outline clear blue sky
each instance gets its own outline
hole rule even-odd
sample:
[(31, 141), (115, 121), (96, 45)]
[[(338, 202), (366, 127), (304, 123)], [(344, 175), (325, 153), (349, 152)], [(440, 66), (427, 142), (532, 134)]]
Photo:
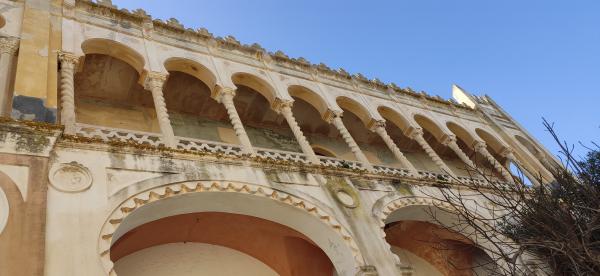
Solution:
[[(291, 57), (304, 57), (313, 63), (323, 62), (333, 68), (341, 67), (352, 73), (359, 72), (370, 78), (376, 77), (385, 82), (394, 82), (403, 87), (407, 86), (446, 98), (451, 97), (451, 86), (454, 82), (474, 94), (488, 94), (555, 154), (558, 149), (542, 125), (542, 116), (554, 123), (561, 137), (571, 143), (600, 141), (600, 1), (449, 1), (445, 0), (395, 1), (361, 1), (355, 0), (335, 1), (299, 0), (294, 1), (190, 0), (167, 1), (159, 0), (112, 0), (118, 7), (130, 9), (143, 8), (155, 18), (166, 19), (174, 16), (188, 28), (205, 27), (216, 36), (232, 35), (245, 44), (257, 42), (270, 51), (282, 50)], [(578, 146), (577, 154), (585, 151)]]

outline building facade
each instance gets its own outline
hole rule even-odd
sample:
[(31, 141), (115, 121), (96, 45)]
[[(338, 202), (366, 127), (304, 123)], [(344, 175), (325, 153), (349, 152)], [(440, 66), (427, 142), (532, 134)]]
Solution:
[[(549, 168), (557, 163), (550, 153), (488, 96), (475, 96), (453, 85), (451, 101), (329, 67), (286, 56), (283, 52), (269, 53), (258, 44), (244, 45), (232, 37), (215, 37), (205, 29), (187, 29), (175, 19), (164, 21), (153, 19), (141, 9), (130, 11), (117, 8), (109, 0), (0, 0), (0, 235), (0, 275), (393, 275), (476, 275), (472, 265), (489, 259), (485, 249), (460, 233), (445, 231), (434, 224), (426, 211), (443, 205), (430, 195), (442, 186), (485, 182), (481, 177), (470, 174), (466, 167), (486, 168), (494, 180), (511, 182), (520, 171), (536, 185), (539, 178), (553, 180)], [(436, 249), (436, 245), (446, 243), (467, 245), (453, 251)], [(460, 266), (448, 265), (448, 258)]]

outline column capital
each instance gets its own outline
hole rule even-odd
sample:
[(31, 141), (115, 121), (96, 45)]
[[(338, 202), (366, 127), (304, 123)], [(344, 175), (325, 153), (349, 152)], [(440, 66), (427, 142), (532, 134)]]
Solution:
[(235, 96), (236, 92), (236, 88), (228, 87), (222, 87), (217, 85), (213, 90), (210, 96), (218, 102), (221, 102), (221, 99), (223, 95), (230, 95), (232, 99)]
[(452, 135), (445, 135), (442, 141), (441, 140), (441, 144), (445, 146), (450, 146), (448, 145), (453, 144), (457, 142), (457, 138), (456, 136), (451, 134)]
[(157, 72), (151, 71), (146, 74), (146, 76), (144, 84), (145, 89), (151, 90), (158, 89), (162, 89), (164, 84), (168, 78), (168, 74), (163, 73), (161, 72)]
[(59, 51), (58, 54), (58, 58), (61, 63), (61, 65), (66, 65), (70, 66), (70, 65), (74, 66), (78, 64), (79, 62), (80, 56), (78, 56), (73, 53), (69, 52)]
[(19, 46), (19, 38), (13, 37), (0, 37), (0, 53), (4, 53), (13, 55), (17, 50)]
[(418, 137), (423, 137), (424, 133), (423, 129), (421, 128), (413, 128), (407, 135), (409, 138), (414, 139)]
[(339, 110), (327, 109), (327, 111), (323, 114), (323, 118), (326, 122), (331, 123), (333, 122), (334, 118), (338, 117), (342, 117), (343, 111)]
[(292, 99), (288, 99), (276, 98), (275, 99), (271, 105), (271, 108), (278, 113), (281, 113), (284, 108), (287, 107), (291, 108), (293, 105), (294, 101)]
[(499, 155), (505, 158), (508, 158), (509, 156), (513, 156), (513, 152), (514, 152), (511, 148), (507, 147), (504, 147), (500, 153), (499, 151)]
[(487, 148), (487, 144), (485, 142), (478, 140), (477, 140), (473, 142), (473, 149), (478, 152), (480, 152), (482, 150), (486, 150)]
[(386, 123), (386, 121), (384, 120), (378, 120), (372, 119), (368, 124), (368, 129), (374, 132), (378, 129), (381, 128), (385, 129)]

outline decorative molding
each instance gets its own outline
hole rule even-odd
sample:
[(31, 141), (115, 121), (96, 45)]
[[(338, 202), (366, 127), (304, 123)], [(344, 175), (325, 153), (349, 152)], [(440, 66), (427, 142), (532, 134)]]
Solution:
[(109, 216), (102, 227), (98, 243), (98, 250), (105, 272), (109, 275), (117, 276), (113, 266), (114, 265), (110, 259), (110, 248), (113, 236), (120, 224), (125, 220), (128, 215), (132, 213), (137, 209), (147, 204), (164, 199), (191, 193), (214, 192), (241, 193), (260, 197), (269, 198), (296, 208), (309, 214), (330, 227), (334, 232), (338, 234), (341, 238), (352, 251), (355, 263), (355, 269), (360, 271), (360, 267), (364, 266), (364, 260), (351, 234), (335, 217), (316, 206), (300, 198), (282, 191), (274, 190), (270, 188), (244, 183), (236, 183), (221, 181), (200, 181), (196, 182), (177, 183), (154, 188), (139, 193), (131, 197), (117, 206)]
[(11, 37), (0, 37), (0, 53), (5, 54), (14, 55), (18, 49), (19, 47), (19, 38)]
[(63, 192), (72, 193), (82, 192), (90, 188), (92, 184), (92, 177), (89, 169), (74, 161), (67, 163), (55, 164), (49, 173), (49, 180), (51, 185), (56, 189)]
[(8, 222), (8, 220), (10, 213), (10, 207), (7, 196), (4, 192), (4, 191), (0, 186), (0, 235), (1, 235)]
[(14, 182), (22, 197), (23, 201), (27, 201), (28, 193), (30, 167), (26, 166), (16, 165), (0, 164), (0, 172), (5, 174)]

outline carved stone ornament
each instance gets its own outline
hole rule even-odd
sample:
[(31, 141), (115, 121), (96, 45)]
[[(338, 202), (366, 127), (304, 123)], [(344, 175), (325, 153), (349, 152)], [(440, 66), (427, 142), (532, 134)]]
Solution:
[(343, 205), (348, 208), (355, 208), (358, 206), (357, 201), (354, 196), (343, 189), (338, 189), (334, 194), (337, 201), (341, 203)]
[(92, 177), (90, 171), (86, 167), (74, 161), (69, 163), (63, 163), (55, 165), (50, 171), (49, 175), (49, 179), (52, 186), (58, 190), (65, 192), (72, 192), (72, 193), (85, 191), (91, 186), (92, 182)]

